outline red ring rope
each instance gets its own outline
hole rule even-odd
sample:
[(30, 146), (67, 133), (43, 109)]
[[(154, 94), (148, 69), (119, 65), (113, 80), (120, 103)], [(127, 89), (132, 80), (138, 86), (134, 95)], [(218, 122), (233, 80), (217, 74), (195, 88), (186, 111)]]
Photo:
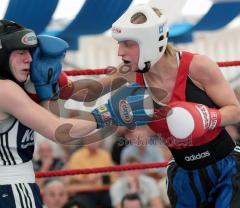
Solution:
[(69, 170), (60, 170), (41, 172), (36, 172), (35, 174), (36, 178), (50, 177), (61, 176), (73, 175), (82, 174), (102, 173), (109, 172), (118, 172), (132, 170), (144, 169), (157, 168), (166, 167), (168, 163), (167, 161), (163, 162), (146, 163), (138, 164), (123, 165), (109, 166), (92, 168), (77, 169)]
[[(110, 73), (113, 70), (110, 68), (101, 68), (99, 69), (77, 69), (67, 70), (63, 71), (69, 76), (73, 76), (86, 75), (97, 75)], [(220, 67), (227, 67), (240, 66), (240, 61), (225, 61), (221, 62), (217, 62), (217, 63), (219, 66)]]

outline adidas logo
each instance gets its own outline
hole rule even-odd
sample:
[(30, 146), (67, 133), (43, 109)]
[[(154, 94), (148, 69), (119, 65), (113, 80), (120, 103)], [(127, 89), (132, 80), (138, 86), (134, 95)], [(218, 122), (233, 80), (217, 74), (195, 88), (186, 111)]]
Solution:
[(199, 160), (210, 156), (210, 155), (209, 151), (204, 151), (206, 152), (199, 153), (195, 155), (193, 154), (190, 156), (185, 156), (185, 159), (187, 162), (192, 161)]

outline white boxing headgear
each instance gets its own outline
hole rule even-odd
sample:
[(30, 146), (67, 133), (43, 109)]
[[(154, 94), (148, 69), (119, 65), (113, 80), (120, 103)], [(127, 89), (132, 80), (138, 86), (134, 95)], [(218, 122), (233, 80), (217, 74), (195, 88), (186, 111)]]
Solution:
[[(131, 40), (137, 42), (139, 45), (140, 54), (139, 55), (138, 67), (140, 72), (145, 72), (149, 70), (151, 66), (153, 66), (160, 58), (163, 55), (167, 45), (168, 39), (168, 32), (167, 19), (165, 15), (161, 14), (160, 17), (156, 14), (154, 10), (147, 4), (142, 4), (129, 8), (117, 21), (113, 23), (112, 28), (112, 34), (113, 38), (120, 42), (121, 41)], [(140, 24), (131, 22), (131, 18), (137, 13), (141, 13), (146, 16), (146, 21)]]

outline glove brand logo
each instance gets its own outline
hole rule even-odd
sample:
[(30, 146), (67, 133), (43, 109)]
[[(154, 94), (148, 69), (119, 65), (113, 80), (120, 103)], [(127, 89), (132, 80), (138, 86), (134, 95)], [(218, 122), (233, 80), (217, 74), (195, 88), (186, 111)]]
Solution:
[(98, 108), (99, 110), (99, 112), (104, 113), (102, 112), (107, 112), (107, 109), (105, 105), (103, 105)]
[(208, 151), (204, 151), (206, 152), (199, 153), (195, 155), (193, 153), (191, 156), (187, 156), (186, 155), (185, 160), (189, 162), (189, 161), (193, 161), (202, 159), (210, 156), (210, 152)]
[(196, 105), (196, 106), (202, 118), (203, 124), (204, 129), (208, 128), (210, 124), (209, 125), (210, 117), (209, 113), (208, 111), (206, 107), (206, 106), (199, 104)]
[(119, 110), (121, 118), (125, 121), (123, 122), (130, 123), (131, 123), (133, 119), (133, 118), (130, 114), (131, 110), (132, 111), (130, 106), (126, 100), (120, 100), (119, 105)]
[(213, 112), (211, 114), (211, 121), (212, 121), (209, 126), (210, 131), (211, 130), (215, 128), (217, 124), (218, 118), (218, 117), (217, 113)]
[(21, 42), (25, 45), (33, 45), (37, 44), (37, 38), (35, 34), (36, 33), (31, 32), (26, 34), (22, 37)]
[(112, 30), (112, 32), (117, 33), (121, 33), (121, 29), (116, 27), (113, 27)]

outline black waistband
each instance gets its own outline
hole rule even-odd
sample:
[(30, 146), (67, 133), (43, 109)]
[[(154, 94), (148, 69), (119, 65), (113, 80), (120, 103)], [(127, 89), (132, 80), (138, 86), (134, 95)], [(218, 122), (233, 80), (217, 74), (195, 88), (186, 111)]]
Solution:
[(170, 148), (170, 149), (177, 164), (183, 168), (189, 170), (202, 168), (214, 163), (222, 159), (233, 151), (235, 144), (232, 140), (228, 133), (224, 129), (217, 137), (217, 138), (206, 144), (200, 146), (192, 147), (181, 149), (176, 149)]

